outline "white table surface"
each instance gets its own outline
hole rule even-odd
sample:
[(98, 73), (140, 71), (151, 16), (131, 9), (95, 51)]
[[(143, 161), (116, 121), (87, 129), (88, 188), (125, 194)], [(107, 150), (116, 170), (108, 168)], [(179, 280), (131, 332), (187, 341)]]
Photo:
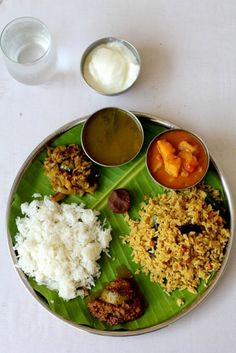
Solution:
[[(113, 106), (155, 114), (197, 133), (206, 141), (212, 154), (223, 169), (235, 198), (236, 194), (236, 36), (236, 2), (232, 0), (167, 0), (56, 0), (3, 0), (0, 5), (0, 28), (14, 18), (27, 15), (39, 18), (47, 24), (56, 41), (59, 60), (58, 74), (49, 83), (39, 86), (24, 86), (10, 77), (1, 58), (0, 63), (0, 208), (1, 221), (0, 226), (0, 353), (29, 353), (120, 352), (179, 352), (183, 353), (226, 352), (235, 352), (236, 338), (236, 247), (234, 243), (227, 268), (218, 286), (198, 308), (171, 326), (150, 334), (126, 338), (114, 338), (97, 336), (76, 329), (50, 314), (33, 298), (23, 285), (13, 266), (8, 250), (5, 223), (5, 212), (8, 195), (17, 172), (28, 155), (41, 140), (64, 124), (78, 117), (89, 114), (103, 107)], [(83, 83), (79, 70), (80, 58), (85, 48), (96, 39), (110, 35), (127, 39), (138, 48), (142, 61), (142, 71), (139, 79), (133, 88), (120, 96), (106, 97), (97, 94)]]

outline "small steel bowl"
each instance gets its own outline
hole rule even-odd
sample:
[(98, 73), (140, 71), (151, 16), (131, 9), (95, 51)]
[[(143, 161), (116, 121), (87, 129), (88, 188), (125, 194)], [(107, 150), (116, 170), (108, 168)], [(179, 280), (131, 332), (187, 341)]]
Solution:
[[(208, 170), (209, 166), (210, 158), (208, 149), (202, 139), (195, 134), (186, 130), (182, 129), (172, 129), (162, 132), (155, 137), (150, 143), (147, 149), (146, 156), (146, 166), (150, 175), (154, 181), (164, 188), (174, 190), (182, 190), (190, 188), (195, 186), (202, 181), (206, 174)], [(162, 181), (160, 181), (159, 177), (156, 172), (152, 170), (150, 161), (151, 157), (150, 156), (153, 150), (154, 146), (156, 142), (166, 136), (168, 142), (168, 135), (177, 133), (181, 132), (186, 134), (192, 139), (190, 140), (195, 142), (199, 147), (202, 151), (201, 153), (202, 155), (201, 160), (205, 159), (204, 160), (204, 165), (202, 168), (201, 174), (199, 171), (199, 175), (195, 174), (195, 179), (189, 183), (181, 177), (183, 176), (173, 177), (173, 183), (176, 182), (176, 178), (181, 179), (185, 184), (181, 186), (175, 187), (177, 186), (171, 186), (171, 181), (166, 179), (170, 177), (164, 174), (168, 172), (163, 173), (162, 177)], [(194, 174), (194, 172), (191, 173)]]
[[(128, 90), (135, 83), (139, 76), (140, 72), (141, 65), (141, 61), (140, 56), (137, 50), (132, 44), (125, 40), (116, 38), (114, 37), (105, 37), (94, 42), (86, 49), (82, 56), (80, 64), (80, 68), (81, 74), (86, 84), (97, 92), (103, 95), (108, 96), (112, 96), (120, 94)], [(86, 76), (86, 63), (89, 59), (92, 52), (94, 50), (100, 46), (104, 45), (108, 45), (112, 43), (117, 43), (124, 46), (126, 48), (127, 48), (134, 57), (135, 62), (137, 63), (138, 67), (137, 75), (136, 76), (130, 84), (130, 85), (126, 87), (122, 90), (114, 92), (108, 92), (104, 90), (95, 87), (91, 81)]]
[[(91, 160), (97, 164), (106, 167), (115, 167), (123, 165), (133, 160), (139, 153), (142, 147), (144, 139), (144, 135), (143, 128), (138, 118), (132, 113), (123, 109), (112, 107), (108, 107), (95, 112), (87, 120), (82, 128), (81, 137), (81, 144), (84, 151), (89, 158)], [(126, 150), (126, 146), (130, 146), (130, 150), (131, 151)], [(123, 125), (126, 130), (126, 134), (124, 134)], [(125, 155), (127, 151), (129, 155)], [(135, 133), (135, 135), (130, 135)]]

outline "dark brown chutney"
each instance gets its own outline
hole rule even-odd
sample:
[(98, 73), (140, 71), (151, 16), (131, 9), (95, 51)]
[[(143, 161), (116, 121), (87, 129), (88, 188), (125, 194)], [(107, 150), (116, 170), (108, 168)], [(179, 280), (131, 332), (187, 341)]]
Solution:
[(115, 213), (124, 213), (128, 211), (130, 207), (131, 203), (131, 198), (130, 194), (128, 190), (123, 188), (118, 189), (114, 190), (113, 190), (108, 199), (108, 205), (111, 210)]

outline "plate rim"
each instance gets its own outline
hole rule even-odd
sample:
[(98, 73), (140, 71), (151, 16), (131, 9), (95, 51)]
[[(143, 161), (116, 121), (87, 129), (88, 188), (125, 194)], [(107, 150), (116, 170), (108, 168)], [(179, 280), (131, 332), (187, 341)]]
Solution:
[[(210, 159), (216, 169), (223, 187), (228, 203), (230, 215), (230, 238), (227, 244), (226, 252), (220, 269), (215, 276), (210, 285), (194, 302), (173, 317), (161, 323), (144, 328), (132, 330), (113, 331), (94, 328), (81, 324), (76, 323), (66, 319), (57, 313), (52, 311), (44, 301), (37, 295), (35, 291), (30, 285), (25, 275), (21, 269), (17, 267), (17, 258), (13, 246), (10, 232), (8, 224), (13, 197), (24, 173), (35, 157), (51, 142), (57, 137), (80, 123), (84, 122), (91, 115), (86, 115), (65, 124), (43, 139), (33, 150), (24, 161), (16, 175), (8, 196), (6, 212), (6, 223), (8, 247), (9, 252), (15, 269), (27, 290), (31, 293), (38, 303), (39, 303), (53, 316), (76, 328), (87, 332), (104, 336), (118, 336), (116, 337), (133, 336), (153, 332), (163, 328), (175, 322), (194, 310), (201, 303), (205, 300), (217, 285), (225, 270), (227, 265), (232, 246), (234, 234), (234, 226), (235, 220), (233, 196), (224, 173), (210, 152)], [(167, 128), (180, 128), (180, 126), (153, 114), (131, 111), (140, 119), (146, 119), (154, 122)]]

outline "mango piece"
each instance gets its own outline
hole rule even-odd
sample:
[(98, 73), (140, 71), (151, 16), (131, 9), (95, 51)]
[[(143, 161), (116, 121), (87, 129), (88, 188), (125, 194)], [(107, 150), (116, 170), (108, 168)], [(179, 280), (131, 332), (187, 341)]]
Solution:
[(192, 160), (193, 154), (189, 151), (183, 150), (179, 152), (178, 154), (179, 158), (180, 156), (184, 161), (189, 162)]
[(184, 140), (182, 141), (178, 144), (178, 149), (181, 151), (187, 151), (193, 153), (196, 151), (197, 147), (196, 145), (192, 145), (186, 141)]
[(197, 160), (196, 156), (194, 156), (191, 152), (187, 151), (182, 151), (180, 152), (179, 152), (178, 156), (183, 159), (183, 167), (187, 172), (192, 173), (196, 168), (198, 164), (198, 160)]
[(175, 149), (172, 145), (172, 144), (167, 141), (163, 139), (164, 140), (158, 140), (157, 143), (160, 153), (163, 159), (164, 159), (169, 155), (175, 153)]
[(155, 172), (159, 170), (162, 166), (163, 162), (162, 164), (162, 160), (155, 160), (155, 162), (153, 164), (153, 171)]
[(164, 163), (165, 171), (170, 175), (174, 177), (178, 177), (180, 170), (182, 162), (180, 157), (171, 154), (166, 158), (164, 159)]

